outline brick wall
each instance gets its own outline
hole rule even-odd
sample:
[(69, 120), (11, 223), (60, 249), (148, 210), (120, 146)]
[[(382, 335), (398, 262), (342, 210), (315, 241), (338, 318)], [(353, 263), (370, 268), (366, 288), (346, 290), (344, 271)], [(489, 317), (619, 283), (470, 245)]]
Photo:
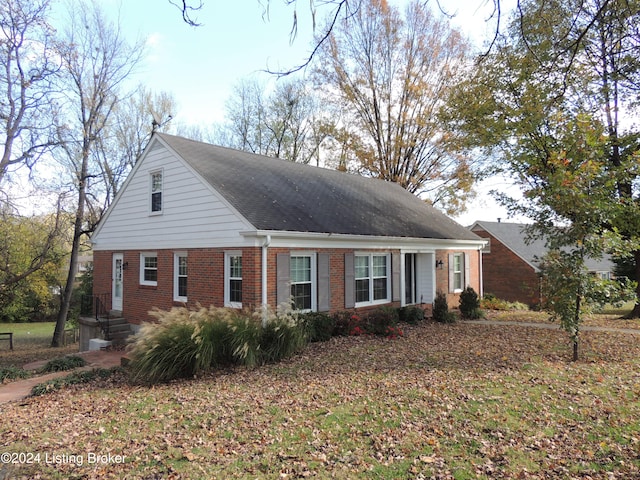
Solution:
[(539, 278), (534, 269), (497, 239), (484, 230), (473, 230), (478, 236), (490, 239), (490, 253), (483, 253), (483, 265), (484, 292), (492, 294), (498, 298), (512, 302), (518, 301), (531, 306), (539, 305)]
[[(449, 284), (449, 255), (459, 253), (468, 254), (469, 262), (469, 278), (466, 278), (466, 286), (470, 286), (479, 294), (481, 294), (481, 273), (479, 259), (481, 253), (477, 250), (438, 250), (436, 253), (436, 265), (442, 262), (442, 266), (436, 266), (436, 279), (437, 290), (441, 290), (446, 296), (448, 304), (450, 308), (459, 308), (459, 303), (460, 293), (452, 293)], [(486, 285), (483, 290), (486, 291)]]
[[(252, 309), (262, 304), (262, 280), (261, 275), (262, 251), (260, 247), (238, 249), (188, 249), (188, 298), (187, 307), (194, 307), (199, 304), (205, 306), (224, 306), (224, 251), (241, 250), (243, 259), (243, 306)], [(158, 258), (158, 280), (156, 286), (140, 285), (140, 251), (122, 251), (126, 268), (123, 272), (124, 291), (123, 298), (123, 314), (130, 323), (136, 324), (153, 319), (148, 313), (152, 306), (165, 310), (185, 304), (173, 301), (173, 275), (175, 250), (154, 250)], [(311, 252), (329, 254), (330, 276), (330, 311), (345, 311), (345, 293), (344, 284), (345, 272), (344, 259), (346, 253), (354, 253), (354, 250), (338, 249), (307, 249)], [(111, 285), (112, 251), (100, 251), (94, 253), (94, 294), (111, 293)], [(277, 254), (286, 253), (291, 249), (273, 247), (268, 249), (268, 287), (267, 296), (269, 305), (277, 305)], [(436, 269), (436, 281), (447, 291), (450, 306), (457, 307), (459, 294), (448, 294), (448, 255), (452, 251), (437, 251), (436, 260), (443, 260), (443, 269)], [(470, 283), (477, 292), (480, 287), (477, 251), (465, 251), (469, 256), (472, 266), (470, 270)], [(379, 252), (392, 253), (399, 251), (379, 250)]]

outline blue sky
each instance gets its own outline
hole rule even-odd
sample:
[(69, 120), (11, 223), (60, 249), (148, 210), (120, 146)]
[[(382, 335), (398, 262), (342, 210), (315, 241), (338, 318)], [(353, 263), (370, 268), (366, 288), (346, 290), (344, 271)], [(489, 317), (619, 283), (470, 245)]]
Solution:
[[(313, 32), (308, 0), (297, 0), (298, 35), (291, 43), (289, 34), (293, 23), (294, 7), (285, 5), (284, 0), (271, 0), (268, 18), (264, 16), (263, 0), (203, 0), (204, 7), (194, 15), (203, 26), (191, 27), (182, 21), (180, 11), (167, 0), (98, 0), (113, 19), (118, 15), (126, 37), (133, 41), (137, 38), (145, 39), (146, 55), (133, 80), (142, 83), (153, 91), (166, 91), (173, 95), (178, 105), (178, 111), (174, 113), (174, 124), (208, 126), (223, 119), (225, 102), (230, 95), (233, 87), (243, 78), (254, 76), (264, 80), (274, 81), (274, 77), (261, 71), (267, 68), (278, 70), (290, 68), (304, 62), (310, 51)], [(441, 4), (457, 16), (453, 22), (480, 46), (484, 37), (495, 26), (484, 21), (491, 10), (486, 6), (487, 0), (442, 0)], [(499, 216), (505, 219), (507, 213), (498, 208), (486, 193), (488, 187), (482, 187), (483, 192), (475, 202), (473, 211), (455, 218), (464, 224), (480, 219), (493, 221)], [(407, 0), (388, 0), (392, 4), (403, 5)], [(324, 18), (328, 10), (318, 10), (319, 19)], [(492, 187), (503, 184), (502, 180), (492, 182)]]

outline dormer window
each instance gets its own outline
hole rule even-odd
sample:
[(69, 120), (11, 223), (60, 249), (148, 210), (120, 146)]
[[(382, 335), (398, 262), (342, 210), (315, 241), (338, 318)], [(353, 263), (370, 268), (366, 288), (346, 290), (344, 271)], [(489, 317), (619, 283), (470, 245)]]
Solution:
[(162, 171), (157, 171), (150, 174), (151, 193), (150, 200), (151, 213), (161, 213), (163, 205), (162, 204), (163, 178)]

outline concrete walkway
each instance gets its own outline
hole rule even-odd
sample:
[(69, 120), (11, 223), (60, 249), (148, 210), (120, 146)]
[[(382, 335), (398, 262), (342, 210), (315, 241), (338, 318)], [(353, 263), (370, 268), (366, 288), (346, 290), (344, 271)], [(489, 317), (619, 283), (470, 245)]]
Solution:
[[(73, 354), (84, 358), (86, 362), (86, 366), (68, 371), (55, 372), (43, 375), (36, 376), (26, 379), (11, 382), (0, 386), (0, 405), (14, 401), (20, 401), (29, 396), (33, 387), (53, 379), (67, 376), (76, 371), (86, 371), (98, 368), (111, 368), (116, 366), (120, 366), (124, 352), (120, 351), (92, 351)], [(41, 361), (28, 364), (23, 367), (26, 370), (36, 370), (45, 365), (48, 361)]]

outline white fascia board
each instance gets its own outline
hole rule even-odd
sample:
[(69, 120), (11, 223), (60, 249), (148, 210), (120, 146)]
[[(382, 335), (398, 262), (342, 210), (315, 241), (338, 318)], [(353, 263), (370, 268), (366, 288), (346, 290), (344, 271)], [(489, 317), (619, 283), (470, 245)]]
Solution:
[(296, 248), (333, 248), (356, 249), (400, 249), (420, 253), (432, 253), (436, 250), (447, 249), (459, 249), (478, 250), (483, 248), (487, 241), (481, 240), (433, 239), (423, 238), (377, 236), (342, 234), (259, 230), (240, 232), (245, 238), (263, 239), (258, 244), (268, 243), (271, 247)]

